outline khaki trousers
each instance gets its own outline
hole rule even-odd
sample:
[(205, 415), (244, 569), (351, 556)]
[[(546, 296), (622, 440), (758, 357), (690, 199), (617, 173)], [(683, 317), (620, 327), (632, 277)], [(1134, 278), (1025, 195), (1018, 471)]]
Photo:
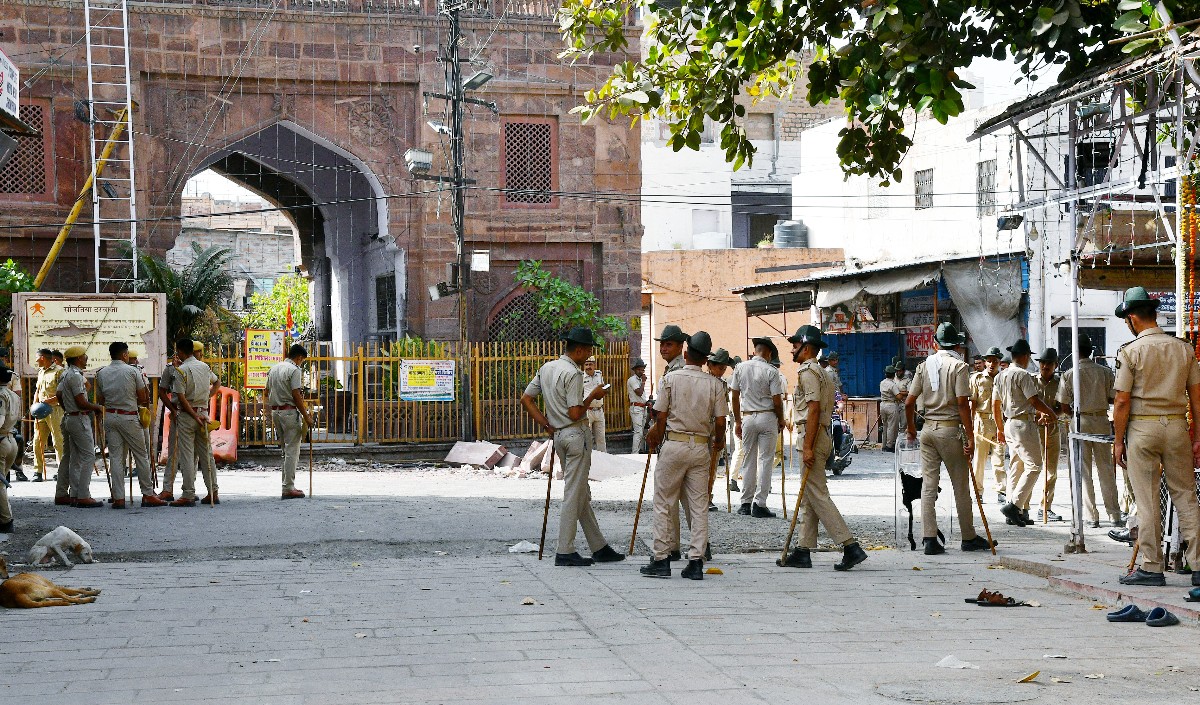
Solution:
[(299, 410), (295, 409), (272, 410), (272, 418), (278, 438), (282, 447), (282, 492), (286, 493), (295, 489), (295, 478), (305, 429), (305, 425)]
[(632, 429), (632, 436), (631, 453), (636, 454), (641, 453), (641, 447), (644, 442), (644, 435), (646, 415), (646, 407), (635, 406), (631, 405), (629, 410), (630, 414)]
[(1132, 485), (1138, 513), (1138, 544), (1142, 570), (1158, 573), (1163, 572), (1161, 512), (1158, 494), (1161, 478), (1165, 475), (1168, 491), (1178, 513), (1181, 539), (1189, 544), (1186, 553), (1187, 561), (1194, 569), (1200, 565), (1200, 505), (1197, 501), (1196, 485), (1188, 426), (1185, 419), (1168, 419), (1164, 418), (1151, 420), (1131, 419), (1128, 424), (1126, 447), (1128, 474)]
[(154, 494), (152, 473), (146, 446), (144, 430), (136, 415), (127, 415), (106, 413), (104, 417), (104, 438), (109, 454), (112, 482), (112, 499), (125, 499), (126, 450), (131, 451), (137, 470), (141, 495)]
[(91, 498), (90, 487), (96, 458), (91, 415), (64, 416), (62, 428), (64, 435), (63, 455), (60, 463), (56, 496), (70, 496), (74, 498)]
[(1008, 419), (1005, 423), (1005, 435), (1012, 461), (1009, 472), (1008, 501), (1014, 504), (1021, 509), (1028, 509), (1033, 491), (1041, 475), (1042, 470), (1040, 428), (1032, 417), (1017, 419)]
[[(669, 520), (671, 529), (670, 542), (672, 550), (676, 550), (681, 549), (681, 537), (680, 514), (679, 510), (682, 505), (685, 519), (690, 531), (692, 529), (693, 517), (692, 508), (687, 502), (685, 496), (681, 495), (679, 499), (674, 505), (669, 507)], [(705, 512), (707, 512), (707, 503), (705, 503)]]
[[(1060, 456), (1060, 448), (1061, 442), (1060, 425), (1056, 422), (1049, 429), (1047, 441), (1048, 445), (1044, 450), (1045, 465), (1044, 504), (1045, 508), (1051, 508), (1053, 504), (1058, 474), (1057, 474)], [(1041, 431), (1043, 427), (1039, 427), (1039, 442), (1041, 438)], [(1039, 503), (1039, 507), (1044, 506)]]
[[(19, 449), (15, 439), (10, 432), (0, 439), (0, 471), (6, 470), (11, 467), (18, 455)], [(0, 481), (0, 524), (7, 523), (13, 519), (5, 485)]]
[(578, 423), (559, 430), (555, 433), (553, 447), (563, 469), (564, 489), (558, 540), (556, 552), (560, 554), (574, 553), (577, 527), (582, 526), (589, 547), (593, 552), (607, 545), (591, 506), (589, 481), (592, 445), (592, 437), (590, 431), (585, 425)]
[(602, 452), (607, 452), (606, 440), (605, 419), (603, 409), (590, 409), (586, 412), (586, 416), (588, 427), (592, 435), (593, 445), (593, 449)]
[[(1082, 482), (1084, 491), (1086, 511), (1093, 522), (1100, 521), (1095, 496), (1093, 473), (1098, 477), (1105, 510), (1111, 520), (1115, 521), (1121, 518), (1116, 481), (1116, 471), (1111, 446), (1105, 443), (1083, 442), (1081, 447), (1082, 455)], [(1096, 414), (1083, 414), (1080, 418), (1081, 432), (1095, 434), (1111, 434), (1113, 429), (1106, 415)]]
[[(52, 412), (50, 416), (35, 422), (34, 435), (35, 471), (45, 479), (50, 479), (45, 471), (45, 455), (48, 439), (52, 437), (55, 450), (61, 470), (62, 466), (62, 457), (65, 446), (63, 438), (62, 425), (64, 413), (60, 405), (51, 405)], [(60, 479), (58, 495), (67, 495), (66, 483)]]
[[(653, 553), (656, 560), (665, 559), (678, 543), (678, 505), (682, 499), (689, 514), (690, 540), (687, 556), (690, 560), (703, 559), (708, 540), (709, 448), (707, 444), (667, 440), (663, 443), (655, 469), (654, 488), (654, 530)], [(674, 507), (676, 516), (671, 516)]]
[[(814, 443), (815, 457), (813, 465), (807, 472), (807, 479), (804, 483), (804, 494), (800, 509), (798, 547), (812, 550), (817, 547), (818, 522), (825, 527), (826, 532), (835, 543), (843, 545), (853, 541), (853, 537), (843, 517), (830, 497), (825, 470), (825, 463), (832, 450), (832, 440), (826, 427), (822, 425), (817, 431), (819, 435)], [(799, 447), (803, 449), (806, 430), (804, 425), (797, 425)]]
[(754, 502), (765, 509), (771, 488), (772, 477), (778, 434), (778, 420), (773, 412), (763, 412), (743, 417), (742, 430), (742, 463), (739, 469), (743, 478), (741, 504)]
[(964, 440), (961, 426), (953, 422), (927, 420), (920, 434), (922, 475), (921, 515), (923, 538), (936, 538), (938, 533), (936, 507), (941, 474), (941, 465), (945, 464), (951, 483), (962, 540), (969, 541), (977, 536), (973, 524), (973, 514), (970, 483), (971, 479), (969, 462), (964, 450)]
[(881, 403), (880, 408), (880, 424), (883, 431), (883, 437), (882, 444), (884, 448), (889, 448), (894, 449), (896, 443), (899, 430), (900, 417), (903, 412), (902, 408), (899, 404), (893, 403)]
[(984, 473), (986, 465), (990, 459), (998, 493), (1007, 493), (1007, 472), (1004, 462), (1004, 447), (997, 442), (997, 430), (993, 421), (977, 414), (974, 423), (974, 434), (976, 442), (973, 459), (973, 479), (981, 494), (984, 487)]
[(209, 494), (217, 490), (215, 468), (213, 464), (211, 446), (205, 427), (198, 424), (189, 414), (182, 413), (173, 419), (173, 426), (177, 426), (176, 439), (178, 464), (183, 480), (180, 498), (196, 499), (195, 484), (197, 465), (200, 465), (203, 478)]

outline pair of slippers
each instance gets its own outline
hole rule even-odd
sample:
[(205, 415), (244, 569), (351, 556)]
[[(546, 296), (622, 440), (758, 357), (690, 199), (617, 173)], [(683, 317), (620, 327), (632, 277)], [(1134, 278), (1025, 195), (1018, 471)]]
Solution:
[(994, 592), (983, 589), (979, 595), (975, 598), (965, 598), (965, 603), (981, 606), (1013, 607), (1024, 606), (1028, 606), (1027, 602), (1015, 600), (1014, 598), (1004, 596), (1001, 592)]
[(1155, 607), (1148, 613), (1142, 610), (1135, 605), (1131, 604), (1118, 611), (1107, 614), (1107, 621), (1112, 622), (1127, 622), (1144, 623), (1148, 626), (1155, 627), (1173, 626), (1179, 624), (1179, 620), (1177, 616), (1161, 607)]

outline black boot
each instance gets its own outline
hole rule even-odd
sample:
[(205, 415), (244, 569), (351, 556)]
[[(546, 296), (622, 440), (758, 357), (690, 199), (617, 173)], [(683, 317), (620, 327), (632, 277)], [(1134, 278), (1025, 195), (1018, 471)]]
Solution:
[(671, 578), (671, 572), (670, 561), (666, 559), (658, 560), (652, 559), (649, 564), (640, 568), (640, 572), (643, 576), (657, 578)]
[(737, 512), (737, 514), (742, 515), (751, 515), (751, 503), (742, 503)]
[(1001, 512), (1006, 518), (1008, 524), (1020, 527), (1026, 526), (1026, 523), (1022, 516), (1021, 510), (1012, 503), (1007, 503), (1001, 507)]
[(803, 548), (795, 548), (790, 552), (785, 560), (776, 559), (776, 564), (781, 567), (804, 568), (812, 568), (811, 555), (809, 549)]
[(578, 552), (567, 554), (556, 554), (555, 559), (555, 566), (582, 567), (591, 566), (595, 561), (591, 558), (584, 558)]
[(1132, 572), (1120, 578), (1119, 583), (1124, 585), (1156, 586), (1160, 587), (1165, 586), (1165, 577), (1163, 573), (1159, 572), (1148, 572), (1139, 567)]
[(625, 560), (625, 554), (616, 551), (607, 544), (599, 550), (593, 552), (592, 559), (598, 563), (617, 562)]
[(24, 473), (21, 469), (16, 469), (16, 480), (22, 482), (26, 482), (30, 480)]
[(1033, 525), (1034, 523), (1030, 516), (1028, 507), (1021, 510), (1021, 517), (1024, 522), (1026, 526)]
[(712, 556), (711, 543), (707, 543), (706, 545), (704, 557), (705, 560), (710, 561), (712, 560)]
[(687, 567), (682, 570), (681, 577), (692, 580), (703, 580), (704, 576), (703, 560), (695, 559), (689, 561)]
[(757, 518), (776, 518), (776, 514), (765, 507), (755, 504), (751, 504), (751, 516)]
[(993, 541), (990, 545), (987, 539), (978, 535), (969, 541), (962, 541), (960, 546), (961, 550), (966, 552), (975, 551), (990, 551), (992, 547), (997, 546), (998, 542)]
[(741, 491), (736, 480), (730, 478), (729, 483), (729, 490), (732, 492), (739, 492)]
[(13, 520), (8, 521), (0, 524), (0, 533), (7, 534), (11, 534), (13, 531)]
[(937, 555), (945, 553), (945, 549), (936, 538), (931, 537), (923, 539), (924, 549), (924, 555)]
[(834, 565), (835, 570), (842, 571), (847, 571), (866, 560), (868, 556), (857, 541), (845, 545), (842, 561)]
[(670, 562), (678, 561), (682, 560), (682, 554), (680, 550), (676, 549), (671, 551), (668, 555), (667, 561)]
[(42, 473), (36, 473), (36, 471), (34, 477), (32, 481), (35, 482), (43, 482), (44, 478)]

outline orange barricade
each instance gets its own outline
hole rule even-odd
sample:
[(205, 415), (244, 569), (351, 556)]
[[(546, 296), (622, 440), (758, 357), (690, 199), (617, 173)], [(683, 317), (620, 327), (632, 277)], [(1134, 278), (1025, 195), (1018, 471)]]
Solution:
[[(215, 397), (210, 399), (209, 418), (219, 423), (218, 427), (210, 432), (210, 442), (215, 460), (225, 462), (237, 462), (237, 441), (240, 431), (240, 394), (237, 390), (222, 386)], [(161, 438), (159, 464), (165, 464), (170, 461), (168, 456), (171, 420), (171, 413), (168, 409), (164, 414)]]

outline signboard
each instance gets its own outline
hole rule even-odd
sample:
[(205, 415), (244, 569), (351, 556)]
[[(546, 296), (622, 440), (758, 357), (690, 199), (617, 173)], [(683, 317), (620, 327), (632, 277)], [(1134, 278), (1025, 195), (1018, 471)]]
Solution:
[(839, 306), (832, 309), (821, 309), (824, 333), (831, 334), (848, 333), (853, 331), (854, 327), (854, 322), (848, 310), (845, 306)]
[(400, 368), (400, 397), (402, 401), (455, 401), (455, 360), (402, 360)]
[(924, 358), (930, 356), (937, 350), (935, 338), (935, 326), (921, 326), (914, 328), (910, 328), (905, 331), (905, 358)]
[(110, 363), (108, 345), (116, 340), (126, 342), (137, 356), (147, 375), (154, 378), (161, 375), (167, 356), (166, 327), (166, 294), (83, 294), (19, 292), (13, 295), (13, 309), (16, 317), (14, 329), (17, 369), (22, 376), (31, 377), (39, 373), (35, 363), (38, 348), (47, 348), (61, 351), (76, 345), (84, 346), (89, 360), (88, 369), (93, 371)]
[(0, 111), (8, 113), (19, 120), (19, 97), (20, 75), (18, 69), (4, 53), (0, 50)]
[(285, 334), (282, 330), (247, 329), (245, 339), (245, 388), (250, 389), (265, 389), (267, 377), (271, 369), (285, 358), (284, 348)]

